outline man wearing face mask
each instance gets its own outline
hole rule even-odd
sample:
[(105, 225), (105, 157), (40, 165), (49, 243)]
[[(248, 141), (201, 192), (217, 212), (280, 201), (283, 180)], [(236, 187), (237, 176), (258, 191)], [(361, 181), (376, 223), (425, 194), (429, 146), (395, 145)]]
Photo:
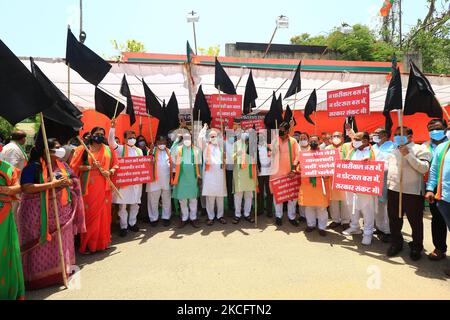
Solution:
[[(137, 225), (137, 216), (139, 212), (139, 206), (141, 202), (142, 188), (142, 184), (137, 184), (124, 187), (120, 189), (122, 195), (122, 199), (116, 195), (113, 195), (113, 203), (119, 205), (119, 209), (118, 213), (120, 220), (120, 237), (126, 237), (128, 230), (135, 232), (139, 232), (139, 228)], [(136, 147), (136, 133), (133, 131), (126, 131), (124, 134), (124, 141), (127, 142), (123, 145), (117, 144), (115, 140), (115, 128), (116, 122), (114, 118), (111, 122), (111, 128), (109, 132), (108, 141), (110, 148), (116, 153), (117, 157), (142, 157), (143, 155), (142, 150)], [(127, 211), (127, 206), (129, 206), (129, 214)]]
[[(278, 151), (277, 163), (277, 171), (271, 175), (271, 180), (277, 179), (285, 176), (294, 177), (296, 173), (296, 168), (298, 164), (300, 148), (295, 139), (289, 136), (289, 124), (284, 122), (280, 125), (279, 134)], [(296, 218), (296, 212), (295, 212), (297, 200), (290, 200), (288, 203), (288, 215), (289, 221), (293, 226), (298, 226), (299, 222)], [(276, 223), (279, 227), (282, 225), (283, 209), (283, 203), (277, 204), (274, 196), (274, 201), (276, 217)]]
[(377, 128), (373, 134), (373, 139), (374, 143), (373, 148), (377, 161), (384, 161), (385, 165), (383, 192), (381, 196), (375, 198), (375, 224), (376, 230), (375, 232), (383, 242), (389, 242), (390, 240), (389, 218), (387, 212), (387, 180), (389, 161), (392, 153), (395, 149), (395, 146), (393, 142), (389, 140), (391, 134), (383, 128)]
[[(226, 183), (224, 163), (223, 142), (218, 137), (218, 131), (214, 129), (208, 130), (208, 126), (206, 123), (198, 135), (198, 143), (199, 147), (203, 152), (203, 159), (204, 163), (203, 170), (203, 180), (202, 196), (206, 197), (206, 209), (208, 217), (207, 224), (209, 226), (213, 226), (215, 218), (222, 224), (228, 223), (224, 217), (224, 199), (227, 194), (226, 187)], [(217, 206), (217, 215), (215, 212), (215, 206)]]
[[(349, 192), (347, 195), (347, 202), (351, 207), (352, 213), (350, 227), (342, 233), (345, 235), (362, 234), (359, 221), (362, 214), (364, 224), (364, 229), (362, 243), (364, 245), (371, 245), (374, 228), (374, 202), (375, 197), (370, 195), (353, 193)], [(368, 132), (358, 132), (353, 138), (352, 144), (353, 148), (349, 153), (347, 157), (348, 160), (361, 161), (376, 160), (375, 154), (369, 142), (370, 138)]]
[(201, 183), (201, 171), (202, 159), (200, 151), (198, 148), (192, 145), (191, 134), (186, 130), (182, 137), (182, 144), (177, 146), (172, 157), (175, 168), (174, 176), (172, 181), (173, 187), (172, 197), (179, 201), (182, 215), (179, 228), (183, 228), (189, 221), (194, 228), (199, 228), (197, 220), (199, 190), (199, 186)]
[[(348, 229), (350, 225), (350, 210), (347, 204), (346, 197), (346, 192), (332, 189), (330, 192), (330, 212), (332, 223), (327, 227), (330, 229), (334, 229), (340, 227), (344, 230)], [(338, 151), (340, 159), (346, 159), (352, 146), (351, 143), (344, 143), (344, 138), (342, 132), (337, 131), (332, 134), (332, 144), (324, 149), (328, 150), (332, 150), (336, 149)]]
[(167, 147), (167, 139), (163, 136), (159, 136), (156, 142), (157, 145), (152, 152), (153, 166), (153, 181), (146, 186), (146, 190), (148, 194), (147, 199), (148, 214), (149, 216), (151, 225), (156, 226), (159, 219), (159, 203), (161, 198), (162, 208), (162, 215), (163, 225), (167, 227), (170, 225), (171, 211), (171, 196), (170, 181), (172, 169), (172, 160), (170, 151)]
[[(409, 243), (411, 259), (415, 261), (420, 260), (423, 247), (423, 222), (424, 200), (425, 187), (424, 184), (424, 176), (429, 170), (431, 158), (431, 152), (422, 146), (414, 143), (412, 139), (413, 133), (412, 129), (405, 127), (403, 129), (403, 137), (401, 134), (401, 128), (397, 128), (395, 132), (394, 141), (398, 147), (393, 152), (389, 160), (388, 177), (388, 209), (389, 223), (391, 234), (391, 245), (386, 255), (390, 257), (397, 255), (403, 248), (403, 237), (401, 232), (403, 224), (403, 215), (405, 212), (411, 226), (413, 241)], [(399, 194), (401, 188), (402, 190), (402, 218), (399, 217)]]
[[(447, 226), (434, 201), (429, 205), (432, 216), (431, 225), (431, 229), (433, 244), (435, 248), (428, 256), (431, 261), (438, 261), (446, 258), (447, 244), (446, 245), (447, 230)], [(437, 147), (442, 144), (446, 143), (448, 139), (445, 133), (445, 130), (447, 126), (442, 119), (432, 119), (427, 126), (430, 136), (430, 140), (424, 143), (423, 146), (431, 152), (433, 159), (436, 154)], [(431, 190), (435, 195), (438, 190)], [(425, 180), (428, 180), (428, 175), (426, 175)]]

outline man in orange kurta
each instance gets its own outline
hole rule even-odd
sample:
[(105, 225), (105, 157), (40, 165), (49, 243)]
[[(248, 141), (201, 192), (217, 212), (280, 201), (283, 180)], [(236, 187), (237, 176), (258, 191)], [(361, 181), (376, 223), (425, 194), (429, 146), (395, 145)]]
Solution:
[[(330, 194), (328, 178), (320, 177), (305, 177), (301, 179), (301, 183), (299, 195), (299, 204), (305, 207), (305, 210), (307, 225), (306, 232), (312, 232), (317, 226), (320, 236), (326, 236), (326, 232), (325, 230), (327, 226), (328, 216), (327, 208), (329, 204), (329, 194)], [(311, 136), (310, 141), (311, 151), (319, 150), (319, 138), (316, 136)]]

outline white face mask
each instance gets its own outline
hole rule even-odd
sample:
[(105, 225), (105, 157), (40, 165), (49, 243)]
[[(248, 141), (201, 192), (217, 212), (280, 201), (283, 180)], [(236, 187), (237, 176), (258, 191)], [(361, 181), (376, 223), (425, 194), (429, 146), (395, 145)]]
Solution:
[(301, 140), (300, 143), (301, 146), (304, 147), (308, 146), (309, 145), (309, 141), (307, 140)]
[(214, 137), (210, 139), (210, 142), (215, 145), (217, 144), (217, 137)]
[(128, 139), (128, 145), (130, 146), (134, 146), (136, 143), (136, 139), (134, 138), (130, 139)]
[(373, 142), (377, 143), (377, 144), (381, 142), (381, 138), (378, 136), (373, 136)]
[(361, 141), (353, 141), (353, 146), (355, 149), (359, 149), (363, 144), (363, 142)]
[(448, 130), (447, 129), (446, 136), (450, 141), (450, 130)]
[(337, 145), (341, 144), (342, 141), (341, 138), (338, 138), (336, 137), (332, 139), (332, 143), (335, 145)]
[(187, 147), (190, 147), (192, 143), (192, 141), (190, 140), (183, 140), (183, 144)]
[(166, 145), (162, 144), (160, 145), (158, 145), (159, 150), (163, 151), (164, 150), (166, 149)]
[(66, 154), (66, 150), (65, 149), (61, 147), (61, 148), (53, 150), (51, 151), (53, 151), (55, 156), (60, 159), (64, 158), (65, 154)]

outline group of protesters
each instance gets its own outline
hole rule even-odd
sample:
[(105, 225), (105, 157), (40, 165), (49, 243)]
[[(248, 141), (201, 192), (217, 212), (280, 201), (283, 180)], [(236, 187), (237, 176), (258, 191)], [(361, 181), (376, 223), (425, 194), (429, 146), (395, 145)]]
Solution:
[[(412, 229), (412, 240), (409, 244), (411, 260), (418, 260), (422, 257), (424, 232), (423, 217), (427, 201), (432, 215), (432, 234), (434, 249), (428, 256), (433, 262), (446, 259), (446, 238), (450, 223), (450, 130), (444, 120), (434, 119), (427, 124), (431, 139), (423, 144), (415, 144), (413, 130), (407, 127), (398, 128), (392, 133), (381, 127), (372, 132), (354, 132), (349, 125), (344, 132), (323, 133), (319, 136), (293, 130), (291, 123), (282, 122), (273, 133), (267, 130), (236, 130), (228, 132), (200, 125), (193, 133), (185, 125), (166, 136), (157, 136), (154, 143), (133, 131), (125, 131), (122, 137), (117, 137), (113, 119), (109, 132), (98, 126), (83, 135), (83, 144), (79, 145), (76, 140), (64, 146), (52, 136), (47, 140), (51, 164), (47, 160), (44, 149), (33, 147), (29, 153), (25, 151), (26, 133), (15, 130), (0, 154), (0, 299), (17, 299), (25, 297), (25, 288), (30, 290), (61, 284), (62, 276), (58, 252), (57, 225), (53, 211), (56, 203), (67, 275), (75, 261), (76, 248), (83, 254), (90, 254), (108, 249), (111, 244), (111, 226), (116, 212), (119, 220), (119, 237), (127, 237), (129, 232), (141, 232), (137, 218), (143, 212), (151, 226), (157, 226), (160, 219), (165, 228), (170, 226), (175, 205), (181, 211), (178, 228), (190, 226), (200, 228), (199, 211), (206, 210), (206, 225), (211, 227), (214, 223), (227, 224), (225, 208), (231, 212), (231, 223), (238, 225), (243, 219), (254, 225), (256, 216), (274, 217), (277, 227), (282, 226), (283, 214), (286, 210), (289, 223), (296, 227), (306, 222), (306, 233), (317, 231), (320, 236), (327, 236), (328, 230), (335, 230), (347, 236), (362, 234), (362, 245), (371, 245), (374, 234), (383, 242), (389, 243), (387, 257), (397, 256), (403, 248), (402, 228), (405, 214)], [(381, 161), (385, 163), (383, 194), (378, 196), (334, 190), (332, 177), (302, 177), (299, 163), (300, 153), (321, 150), (336, 150), (342, 160), (367, 161)], [(140, 184), (116, 188), (110, 180), (120, 169), (118, 158), (150, 156), (152, 165), (152, 181), (145, 185)], [(272, 181), (281, 177), (295, 178), (301, 176), (301, 181), (297, 199), (278, 204), (272, 193)], [(52, 189), (56, 190), (56, 202), (52, 193)]]

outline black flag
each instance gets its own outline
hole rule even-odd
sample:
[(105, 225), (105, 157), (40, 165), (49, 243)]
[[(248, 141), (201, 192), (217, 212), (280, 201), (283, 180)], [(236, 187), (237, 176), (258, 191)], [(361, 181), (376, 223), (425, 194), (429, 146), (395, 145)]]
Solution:
[(274, 90), (273, 94), (270, 108), (264, 119), (264, 122), (267, 129), (274, 129), (277, 127), (279, 128), (280, 125), (283, 121), (282, 109), (280, 112), (279, 104), (277, 100), (275, 95), (275, 91)]
[(167, 105), (166, 111), (168, 120), (168, 131), (176, 129), (180, 126), (179, 115), (179, 111), (178, 104), (175, 93), (173, 92), (169, 101)]
[(404, 115), (411, 115), (417, 113), (424, 113), (433, 118), (443, 118), (443, 113), (442, 108), (435, 96), (435, 94), (430, 83), (423, 73), (419, 70), (415, 64), (411, 61), (410, 66), (411, 68), (405, 102), (404, 111)]
[(132, 126), (136, 121), (134, 110), (133, 102), (131, 94), (128, 83), (126, 79), (126, 77), (124, 74), (122, 81), (120, 91), (121, 94), (127, 98), (127, 102), (126, 113), (129, 115), (130, 119), (130, 126)]
[(235, 95), (236, 91), (234, 86), (232, 82), (228, 76), (220, 63), (216, 56), (215, 61), (215, 87), (219, 90), (227, 94)]
[[(194, 121), (202, 121), (202, 124), (206, 124), (204, 123), (210, 124), (212, 120), (211, 113), (207, 102), (202, 89), (202, 86), (200, 85), (197, 93), (194, 105), (193, 113)], [(200, 114), (200, 119), (199, 117)]]
[(154, 94), (145, 82), (146, 81), (142, 80), (144, 88), (144, 90), (146, 101), (146, 105), (147, 113), (150, 115), (159, 119), (163, 116), (163, 110), (161, 105), (155, 94)]
[(292, 111), (289, 106), (290, 105), (287, 105), (286, 110), (284, 116), (284, 122), (290, 124), (291, 121), (293, 121), (294, 126), (296, 125), (296, 121)]
[[(124, 104), (121, 103), (113, 97), (103, 91), (97, 87), (95, 89), (95, 109), (96, 111), (105, 115), (110, 119), (113, 119), (114, 116), (118, 116), (125, 108)], [(115, 111), (117, 105), (117, 113)]]
[(159, 114), (158, 120), (159, 120), (157, 132), (157, 137), (162, 136), (167, 136), (169, 131), (170, 131), (169, 126), (169, 122), (168, 111), (165, 102), (165, 100), (163, 100), (163, 104), (161, 108), (161, 112)]
[(393, 72), (393, 74), (389, 84), (384, 107), (383, 114), (386, 120), (385, 125), (385, 129), (390, 133), (393, 125), (391, 116), (389, 111), (395, 110), (402, 109), (402, 89), (401, 76), (399, 68), (396, 68)]
[(286, 93), (285, 98), (283, 99), (285, 99), (300, 92), (301, 90), (301, 65), (302, 61), (301, 60), (296, 70), (294, 77), (288, 90)]
[(13, 125), (29, 117), (36, 115), (54, 104), (54, 100), (46, 94), (36, 79), (26, 67), (9, 49), (0, 39), (0, 95), (2, 99), (0, 109), (0, 116), (4, 118)]
[(305, 106), (304, 113), (304, 117), (307, 121), (313, 125), (315, 125), (315, 123), (311, 120), (310, 115), (314, 112), (316, 112), (317, 106), (317, 98), (316, 89), (314, 89), (311, 94)]
[(76, 39), (68, 27), (66, 53), (66, 64), (79, 73), (82, 78), (96, 86), (102, 81), (111, 68), (111, 65), (104, 60), (94, 52)]
[(245, 115), (251, 112), (253, 108), (257, 107), (255, 101), (258, 97), (255, 85), (253, 78), (252, 71), (250, 71), (250, 72), (246, 86), (245, 91), (244, 97), (243, 114)]

